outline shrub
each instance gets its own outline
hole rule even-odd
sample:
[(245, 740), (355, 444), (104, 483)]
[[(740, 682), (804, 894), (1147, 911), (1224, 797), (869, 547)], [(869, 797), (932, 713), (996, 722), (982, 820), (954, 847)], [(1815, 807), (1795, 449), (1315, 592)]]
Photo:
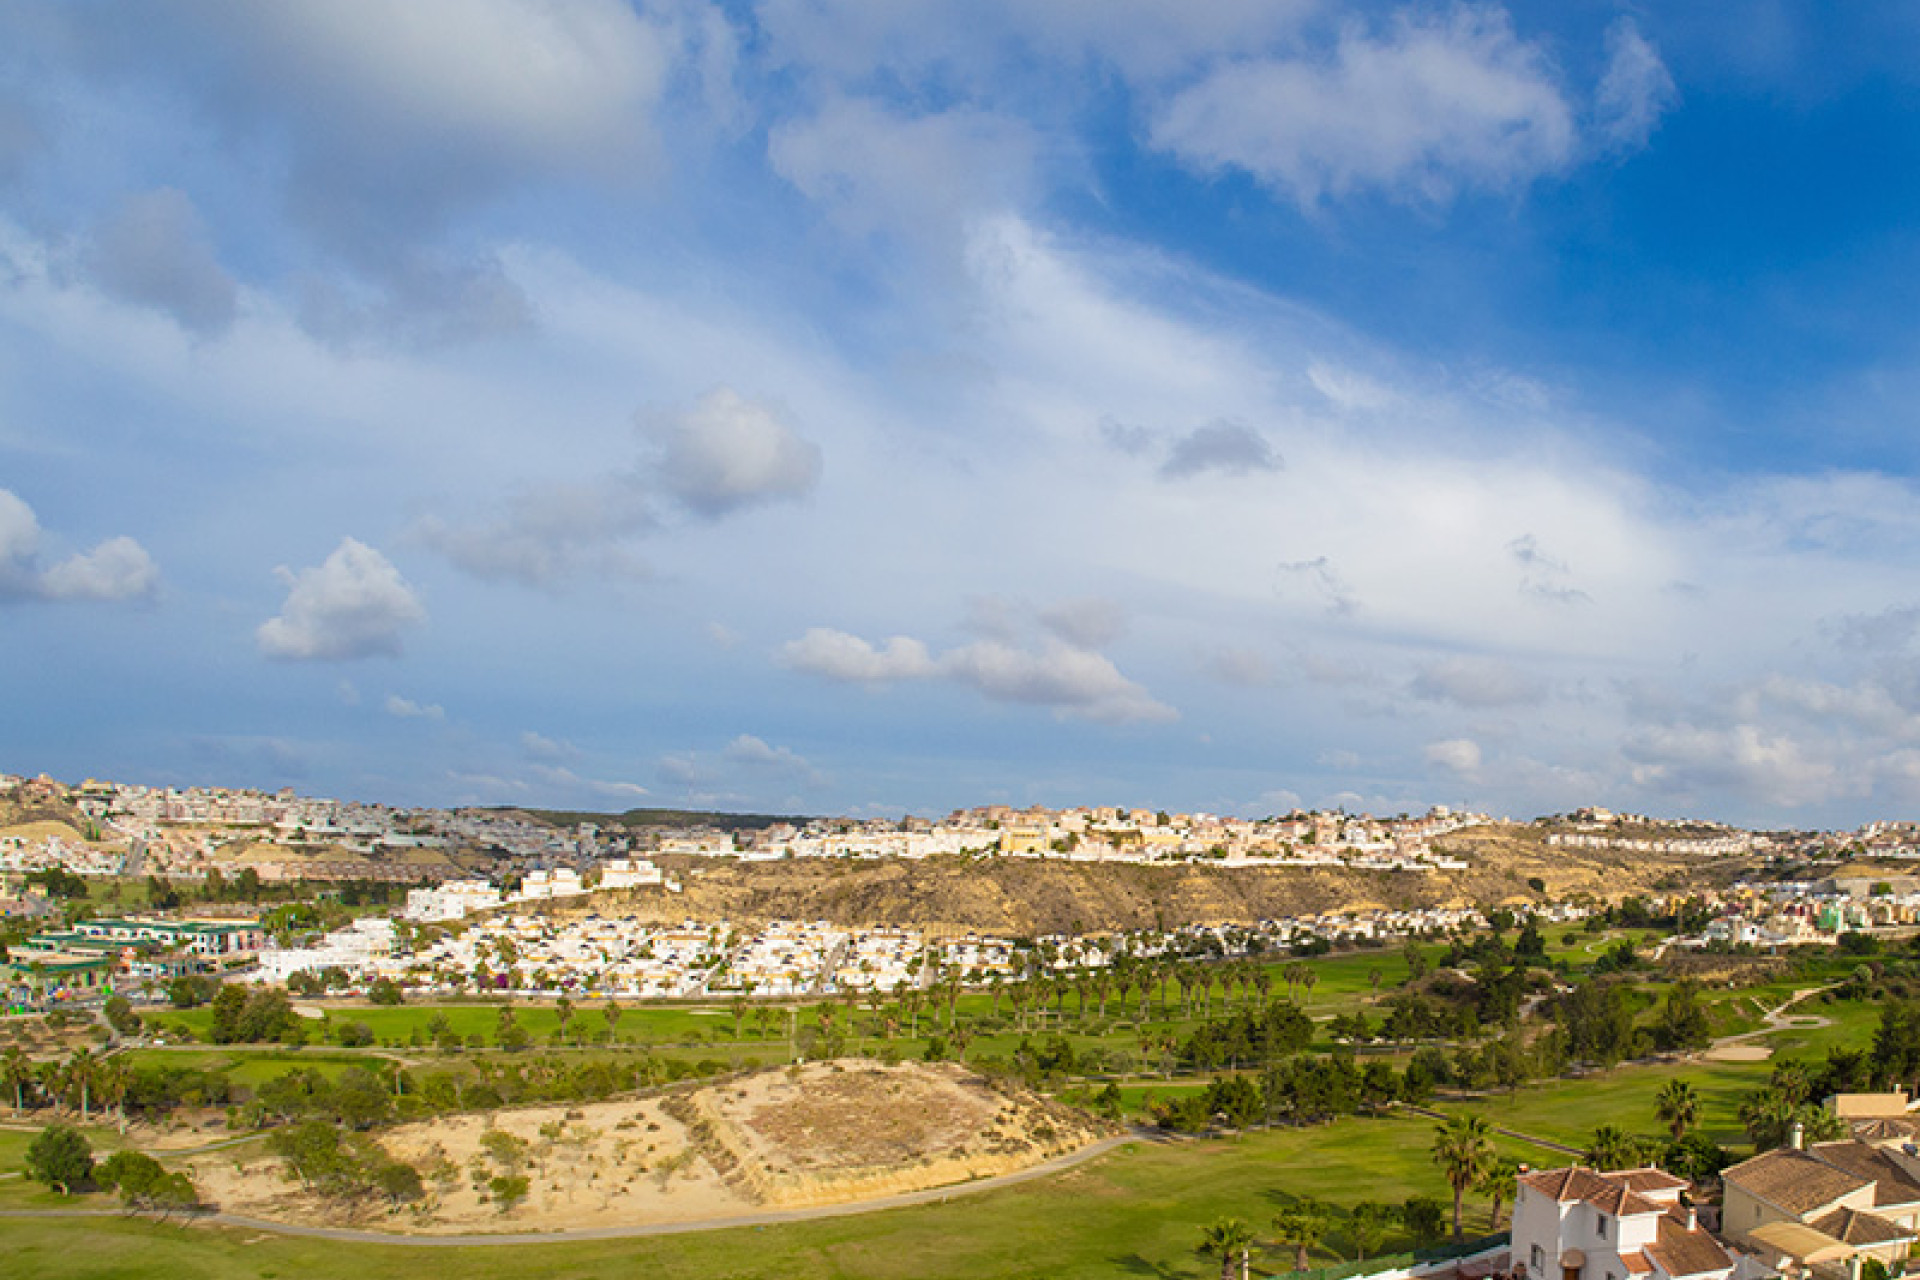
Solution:
[(66, 1124), (55, 1124), (42, 1131), (29, 1146), (26, 1155), (29, 1176), (66, 1194), (87, 1183), (94, 1166), (90, 1144), (78, 1130)]

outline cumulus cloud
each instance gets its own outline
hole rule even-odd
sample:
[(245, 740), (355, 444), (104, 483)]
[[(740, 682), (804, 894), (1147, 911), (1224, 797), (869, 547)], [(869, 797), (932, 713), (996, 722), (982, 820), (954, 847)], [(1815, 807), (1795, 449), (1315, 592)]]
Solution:
[(437, 721), (445, 719), (444, 708), (437, 704), (425, 704), (394, 694), (389, 694), (384, 703), (384, 709), (388, 715), (401, 719), (423, 719)]
[(1571, 585), (1572, 571), (1566, 563), (1546, 553), (1534, 535), (1526, 534), (1508, 543), (1506, 550), (1521, 572), (1519, 587), (1521, 594), (1551, 603), (1564, 604), (1588, 603), (1592, 600), (1587, 592)]
[(584, 776), (567, 767), (536, 764), (529, 767), (533, 776), (548, 787), (560, 788), (619, 801), (636, 801), (651, 796), (650, 790), (641, 784), (619, 779), (604, 779)]
[(1547, 691), (1544, 683), (1503, 660), (1488, 657), (1456, 656), (1427, 663), (1418, 670), (1408, 689), (1414, 696), (1425, 700), (1449, 702), (1465, 708), (1484, 709), (1536, 704), (1544, 700)]
[(938, 671), (925, 644), (910, 637), (894, 636), (878, 648), (858, 636), (827, 628), (813, 628), (779, 650), (780, 661), (789, 668), (837, 682), (879, 684), (932, 677)]
[(9, 490), (0, 489), (0, 601), (27, 599), (66, 601), (125, 601), (150, 596), (158, 586), (159, 570), (147, 551), (131, 537), (118, 536), (43, 568), (41, 562), (42, 531), (33, 508)]
[(752, 504), (804, 497), (818, 484), (822, 466), (820, 448), (796, 433), (774, 409), (723, 387), (706, 395), (688, 411), (652, 420), (645, 428), (659, 448), (659, 479), (670, 494), (695, 513), (716, 518)]
[(1608, 64), (1595, 96), (1596, 129), (1607, 144), (1624, 151), (1644, 147), (1662, 116), (1676, 105), (1679, 96), (1674, 80), (1655, 48), (1642, 34), (1631, 17), (1621, 17), (1612, 24), (1606, 35)]
[(203, 337), (220, 334), (230, 327), (237, 311), (237, 287), (220, 264), (205, 225), (191, 200), (178, 189), (163, 188), (129, 197), (95, 232), (84, 261), (92, 280), (106, 292), (125, 301), (160, 310), (190, 332)]
[(1466, 738), (1454, 738), (1432, 742), (1424, 748), (1424, 758), (1431, 764), (1463, 776), (1473, 775), (1480, 769), (1482, 762), (1481, 748), (1474, 740)]
[(260, 651), (269, 658), (298, 661), (358, 659), (375, 656), (396, 656), (401, 652), (403, 631), (426, 621), (427, 614), (410, 585), (379, 551), (348, 536), (320, 566), (295, 572), (283, 567), (277, 572), (290, 589), (279, 615), (264, 622), (255, 633)]
[(1575, 151), (1574, 117), (1542, 49), (1518, 38), (1503, 9), (1460, 6), (1439, 17), (1404, 10), (1383, 34), (1356, 24), (1345, 27), (1332, 50), (1317, 56), (1257, 59), (1227, 63), (1171, 97), (1155, 114), (1149, 131), (1153, 144), (1206, 173), (1238, 168), (1305, 206), (1367, 189), (1443, 202), (1462, 186), (1512, 187), (1566, 166)]
[(1261, 434), (1239, 423), (1221, 421), (1199, 427), (1177, 440), (1161, 469), (1161, 475), (1168, 478), (1187, 478), (1209, 471), (1238, 476), (1259, 472), (1272, 472), (1281, 469), (1281, 460)]
[(1850, 788), (1864, 789), (1865, 777), (1850, 782), (1833, 763), (1788, 734), (1745, 723), (1723, 727), (1680, 723), (1643, 728), (1631, 734), (1622, 749), (1633, 765), (1633, 782), (1656, 791), (1690, 796), (1721, 789), (1789, 808), (1825, 801)]
[(1046, 706), (1065, 716), (1115, 723), (1164, 721), (1177, 718), (1177, 711), (1154, 699), (1143, 687), (1125, 677), (1105, 655), (1057, 641), (1035, 650), (1019, 648), (997, 639), (981, 640), (932, 656), (924, 642), (896, 636), (879, 649), (857, 636), (817, 627), (781, 649), (779, 660), (789, 668), (838, 682), (877, 685), (912, 680), (945, 680), (970, 688), (993, 701)]
[(1251, 649), (1228, 646), (1209, 655), (1202, 666), (1206, 673), (1222, 683), (1235, 686), (1251, 688), (1268, 686), (1274, 683), (1276, 675), (1273, 665), (1263, 654)]

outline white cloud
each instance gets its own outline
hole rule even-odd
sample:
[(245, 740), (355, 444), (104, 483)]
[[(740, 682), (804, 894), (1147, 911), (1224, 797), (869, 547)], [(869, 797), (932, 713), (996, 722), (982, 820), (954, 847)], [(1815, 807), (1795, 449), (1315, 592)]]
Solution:
[(219, 263), (205, 225), (191, 200), (177, 189), (163, 188), (129, 197), (95, 232), (84, 259), (92, 280), (109, 293), (125, 301), (156, 309), (174, 318), (185, 330), (204, 337), (219, 334), (231, 326), (237, 310), (237, 287)]
[(1018, 121), (963, 107), (918, 117), (902, 117), (871, 101), (834, 97), (809, 118), (784, 122), (769, 132), (768, 156), (774, 170), (824, 210), (845, 231), (861, 238), (881, 234), (957, 248), (959, 230), (975, 212), (1024, 205), (1034, 187), (1039, 145), (1029, 129)]
[(784, 666), (837, 682), (877, 684), (927, 678), (937, 673), (926, 646), (911, 637), (893, 636), (879, 649), (857, 636), (828, 628), (812, 628), (798, 639), (783, 646), (778, 657)]
[(792, 776), (807, 786), (823, 786), (828, 779), (805, 758), (785, 746), (775, 746), (754, 735), (741, 734), (731, 741), (722, 753), (725, 759), (735, 764)]
[(570, 790), (617, 801), (634, 801), (646, 799), (652, 793), (644, 786), (627, 780), (594, 778), (580, 775), (568, 767), (536, 764), (529, 767), (532, 775), (547, 786)]
[(1127, 609), (1119, 602), (1108, 598), (1087, 597), (1063, 601), (1038, 611), (1037, 620), (1048, 631), (1064, 642), (1077, 648), (1095, 650), (1106, 648), (1121, 636), (1127, 626)]
[(1154, 114), (1150, 140), (1205, 172), (1240, 168), (1305, 206), (1370, 188), (1440, 203), (1464, 185), (1510, 188), (1564, 167), (1574, 155), (1574, 117), (1543, 50), (1518, 38), (1504, 10), (1463, 5), (1438, 18), (1403, 11), (1383, 36), (1350, 23), (1331, 52), (1323, 57), (1257, 59), (1225, 64), (1171, 98)]
[(1462, 707), (1484, 709), (1536, 704), (1544, 700), (1547, 692), (1545, 684), (1507, 661), (1495, 658), (1463, 655), (1438, 660), (1422, 665), (1410, 685), (1410, 693), (1422, 699), (1450, 702)]
[(1865, 792), (1869, 779), (1862, 777), (1849, 778), (1836, 765), (1791, 736), (1750, 723), (1718, 727), (1682, 723), (1649, 727), (1635, 731), (1623, 746), (1633, 765), (1632, 781), (1653, 791), (1690, 796), (1726, 791), (1790, 809), (1827, 800), (1849, 792)]
[(821, 470), (821, 449), (795, 432), (776, 411), (722, 386), (682, 413), (652, 420), (645, 427), (660, 449), (659, 477), (666, 489), (691, 510), (714, 518), (753, 504), (803, 497), (817, 485)]
[(857, 636), (818, 627), (783, 648), (779, 656), (784, 666), (838, 682), (880, 684), (911, 680), (945, 679), (975, 690), (990, 700), (1051, 707), (1060, 715), (1114, 723), (1163, 721), (1177, 718), (1178, 712), (1155, 699), (1140, 685), (1124, 677), (1105, 655), (1053, 641), (1036, 650), (1021, 649), (998, 639), (979, 640), (932, 657), (924, 643), (907, 637), (894, 637), (880, 650)]
[(521, 749), (529, 758), (550, 763), (577, 758), (581, 753), (572, 743), (562, 739), (557, 739), (529, 730), (522, 733), (519, 739)]
[(1466, 738), (1454, 738), (1429, 743), (1424, 750), (1424, 756), (1429, 763), (1463, 776), (1469, 776), (1478, 772), (1482, 763), (1482, 753), (1478, 743)]
[(271, 658), (290, 660), (348, 660), (376, 656), (396, 656), (401, 652), (403, 631), (426, 621), (426, 611), (399, 572), (379, 551), (348, 536), (320, 566), (295, 572), (282, 568), (278, 572), (290, 589), (280, 614), (262, 624), (255, 634), (261, 652)]
[(1607, 33), (1608, 66), (1595, 94), (1596, 125), (1604, 141), (1617, 148), (1630, 151), (1645, 145), (1663, 115), (1678, 103), (1678, 92), (1673, 79), (1655, 47), (1642, 35), (1632, 18), (1624, 16), (1614, 21)]
[(402, 719), (423, 719), (437, 721), (445, 719), (444, 708), (437, 704), (423, 704), (395, 694), (389, 694), (384, 703), (384, 709), (388, 715)]
[(104, 541), (88, 552), (78, 553), (43, 569), (40, 561), (42, 530), (31, 506), (10, 491), (0, 488), (0, 600), (13, 599), (120, 601), (149, 597), (158, 586), (158, 569), (148, 552), (132, 538), (121, 535)]

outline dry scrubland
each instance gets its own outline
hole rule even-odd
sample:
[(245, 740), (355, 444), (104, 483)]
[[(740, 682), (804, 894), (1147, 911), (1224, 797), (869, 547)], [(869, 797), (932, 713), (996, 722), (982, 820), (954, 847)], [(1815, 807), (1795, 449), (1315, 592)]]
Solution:
[[(1080, 1112), (1018, 1090), (997, 1089), (959, 1066), (847, 1060), (765, 1071), (639, 1101), (529, 1107), (400, 1126), (379, 1135), (385, 1150), (421, 1170), (429, 1194), (419, 1205), (398, 1210), (367, 1204), (356, 1210), (356, 1225), (433, 1234), (527, 1229), (560, 1230), (737, 1218), (762, 1211), (849, 1203), (1012, 1173), (1088, 1145), (1110, 1132)], [(344, 1209), (302, 1189), (277, 1158), (214, 1153), (194, 1160), (193, 1177), (205, 1195), (231, 1213), (298, 1223), (340, 1226)], [(502, 1204), (488, 1185), (500, 1176), (525, 1176), (529, 1193), (518, 1205)]]

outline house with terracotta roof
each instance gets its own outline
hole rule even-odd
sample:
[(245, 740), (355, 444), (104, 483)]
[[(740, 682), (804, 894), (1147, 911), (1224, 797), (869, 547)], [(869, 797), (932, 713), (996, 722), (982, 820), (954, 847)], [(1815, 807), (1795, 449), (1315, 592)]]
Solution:
[(1679, 1199), (1687, 1181), (1653, 1168), (1606, 1172), (1573, 1166), (1521, 1175), (1512, 1217), (1512, 1254), (1514, 1275), (1529, 1280), (1729, 1280), (1736, 1260), (1696, 1219), (1693, 1208)]
[(1801, 1146), (1795, 1144), (1762, 1154), (1723, 1171), (1724, 1199), (1722, 1230), (1729, 1240), (1779, 1269), (1858, 1277), (1864, 1259), (1875, 1258), (1896, 1272), (1920, 1234), (1920, 1160), (1904, 1149), (1854, 1139)]

